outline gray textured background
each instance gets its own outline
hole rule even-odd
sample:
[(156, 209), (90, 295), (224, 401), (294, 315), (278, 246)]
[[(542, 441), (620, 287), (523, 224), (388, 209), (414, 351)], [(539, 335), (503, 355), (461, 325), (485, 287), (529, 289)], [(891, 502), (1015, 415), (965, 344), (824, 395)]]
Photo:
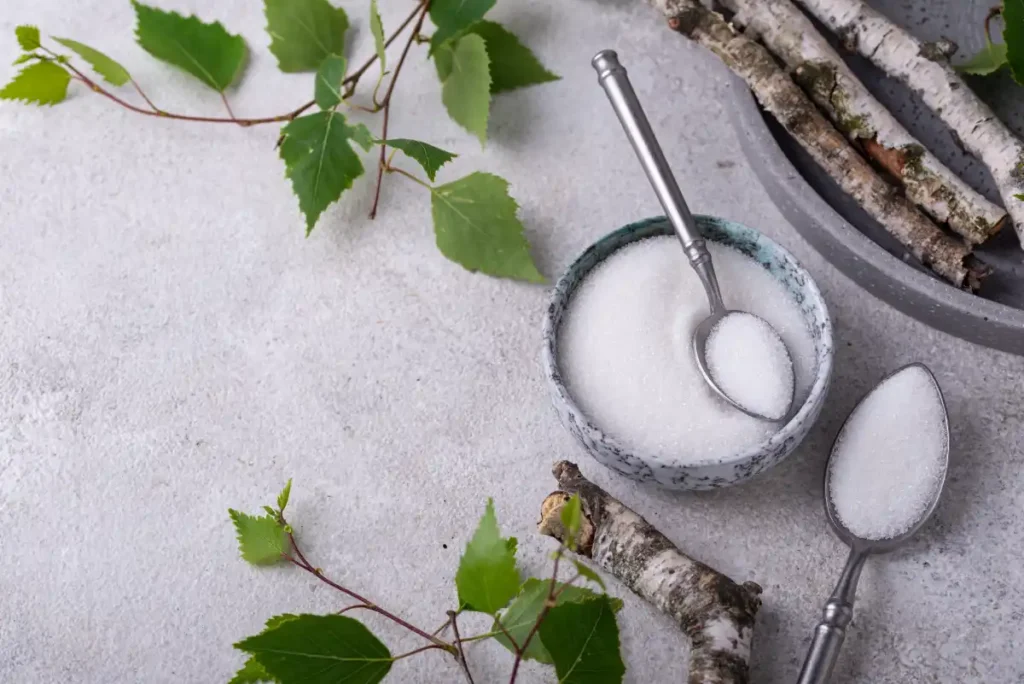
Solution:
[[(0, 682), (223, 682), (242, 661), (229, 645), (278, 611), (335, 611), (340, 598), (292, 569), (253, 569), (238, 559), (226, 507), (254, 509), (294, 476), (292, 519), (311, 557), (333, 576), (426, 626), (438, 623), (455, 599), (451, 578), (471, 526), (492, 494), (505, 530), (518, 536), (525, 568), (544, 573), (551, 544), (533, 533), (540, 500), (552, 489), (551, 462), (568, 456), (698, 558), (766, 588), (754, 649), (755, 682), (782, 682), (794, 678), (820, 606), (843, 562), (843, 548), (828, 532), (820, 507), (820, 479), (829, 442), (859, 394), (887, 370), (914, 359), (930, 364), (946, 392), (953, 430), (950, 479), (936, 518), (907, 551), (869, 563), (837, 682), (1013, 682), (1022, 680), (1022, 438), (1024, 360), (975, 347), (927, 329), (867, 296), (810, 250), (778, 215), (745, 163), (722, 107), (729, 81), (718, 61), (664, 28), (657, 14), (635, 1), (504, 2), (494, 14), (522, 36), (564, 80), (497, 99), (486, 152), (444, 116), (432, 67), (417, 52), (398, 90), (392, 129), (462, 153), (444, 180), (479, 167), (510, 179), (543, 272), (555, 276), (592, 239), (658, 209), (587, 63), (598, 48), (619, 49), (695, 211), (718, 214), (759, 228), (791, 249), (814, 274), (830, 303), (839, 342), (834, 389), (822, 419), (806, 446), (773, 471), (740, 488), (702, 495), (671, 494), (626, 482), (592, 463), (562, 430), (550, 408), (538, 362), (544, 289), (471, 275), (441, 257), (433, 247), (427, 196), (397, 177), (385, 187), (382, 216), (367, 223), (372, 184), (359, 184), (308, 239), (273, 146), (277, 131), (146, 120), (76, 88), (70, 102), (48, 110), (0, 103), (0, 476)], [(98, 46), (125, 62), (158, 102), (174, 109), (218, 113), (218, 99), (133, 46), (129, 3), (12, 0), (0, 19), (0, 55), (14, 59), (13, 25), (27, 21)], [(281, 112), (308, 98), (311, 78), (276, 73), (255, 1), (160, 3), (223, 19), (254, 48), (247, 78), (232, 99), (240, 116)], [(623, 652), (632, 682), (679, 682), (686, 664), (686, 643), (670, 622), (612, 582), (623, 599)], [(456, 681), (457, 671), (440, 655), (395, 665), (395, 682)], [(498, 646), (484, 644), (470, 651), (480, 681), (505, 681), (510, 660)], [(365, 3), (346, 2), (357, 24), (353, 54), (368, 54)], [(371, 617), (368, 621), (396, 651), (416, 642)], [(384, 2), (385, 21), (393, 25), (408, 2)], [(530, 665), (521, 682), (548, 681), (548, 672)]]

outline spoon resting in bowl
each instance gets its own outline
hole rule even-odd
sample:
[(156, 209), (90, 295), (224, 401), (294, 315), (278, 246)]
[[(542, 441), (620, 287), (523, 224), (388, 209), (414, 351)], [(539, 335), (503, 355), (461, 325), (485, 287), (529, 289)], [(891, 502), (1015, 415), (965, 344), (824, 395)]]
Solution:
[(714, 392), (737, 409), (756, 418), (776, 422), (785, 420), (791, 411), (795, 392), (795, 375), (790, 354), (778, 332), (765, 320), (751, 313), (731, 310), (725, 306), (709, 252), (627, 76), (614, 50), (603, 50), (593, 57), (592, 65), (598, 74), (598, 80), (609, 99), (682, 245), (687, 258), (700, 279), (709, 300), (710, 314), (697, 326), (692, 339), (693, 352), (699, 372)]

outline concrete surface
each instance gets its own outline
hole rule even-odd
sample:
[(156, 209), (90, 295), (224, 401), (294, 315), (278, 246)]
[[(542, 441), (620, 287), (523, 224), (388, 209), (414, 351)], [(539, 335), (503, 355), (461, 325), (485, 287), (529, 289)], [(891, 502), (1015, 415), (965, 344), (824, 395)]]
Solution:
[[(225, 682), (243, 660), (230, 646), (278, 611), (334, 611), (344, 604), (335, 593), (290, 568), (252, 569), (238, 558), (226, 508), (256, 509), (294, 476), (292, 519), (309, 555), (333, 576), (428, 628), (456, 601), (452, 580), (462, 545), (490, 495), (505, 530), (519, 537), (524, 568), (543, 574), (552, 544), (533, 532), (552, 461), (568, 456), (695, 556), (766, 589), (754, 651), (755, 682), (792, 681), (844, 554), (820, 512), (820, 479), (828, 445), (855, 399), (886, 371), (914, 359), (931, 365), (945, 390), (953, 429), (951, 476), (935, 520), (905, 552), (871, 561), (862, 580), (857, 615), (836, 674), (839, 682), (1017, 682), (1024, 676), (1022, 617), (1024, 359), (982, 349), (930, 330), (861, 292), (808, 248), (778, 214), (746, 165), (722, 107), (729, 81), (717, 60), (663, 28), (657, 15), (638, 2), (605, 0), (503, 2), (494, 14), (522, 36), (564, 80), (497, 99), (486, 151), (444, 116), (432, 67), (417, 52), (399, 89), (391, 130), (459, 151), (444, 180), (479, 167), (510, 179), (543, 272), (555, 276), (585, 245), (616, 226), (659, 211), (588, 65), (598, 48), (619, 49), (694, 209), (754, 225), (789, 247), (814, 274), (832, 306), (839, 346), (834, 387), (825, 415), (805, 446), (782, 465), (740, 488), (699, 495), (671, 494), (629, 483), (590, 462), (556, 421), (537, 364), (545, 289), (474, 276), (442, 258), (433, 246), (427, 196), (398, 177), (385, 186), (381, 218), (366, 222), (372, 183), (359, 184), (308, 239), (273, 146), (277, 131), (143, 119), (76, 87), (70, 101), (49, 110), (0, 103), (0, 632), (0, 681), (21, 684), (60, 682)], [(218, 99), (132, 45), (130, 3), (10, 0), (0, 19), (0, 56), (14, 59), (13, 26), (24, 21), (96, 45), (123, 61), (160, 104), (188, 111), (218, 113)], [(308, 97), (312, 78), (275, 72), (257, 2), (167, 2), (160, 5), (199, 10), (247, 37), (253, 50), (248, 76), (232, 99), (239, 115), (286, 111)], [(687, 644), (667, 619), (613, 583), (627, 605), (620, 618), (631, 683), (682, 680)], [(394, 682), (458, 682), (457, 669), (439, 655), (396, 664)], [(511, 659), (493, 643), (470, 649), (478, 682), (505, 681)], [(370, 50), (363, 3), (350, 2), (360, 57)], [(416, 642), (377, 620), (367, 620), (396, 652)], [(551, 672), (530, 664), (520, 682), (552, 681)], [(393, 25), (408, 2), (385, 3), (385, 22)]]

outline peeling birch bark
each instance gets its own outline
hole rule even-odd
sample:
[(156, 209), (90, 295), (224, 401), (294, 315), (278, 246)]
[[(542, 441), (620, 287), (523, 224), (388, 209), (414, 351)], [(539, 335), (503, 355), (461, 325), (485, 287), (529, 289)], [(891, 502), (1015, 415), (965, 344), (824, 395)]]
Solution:
[(565, 531), (560, 521), (561, 508), (573, 493), (579, 494), (584, 518), (576, 553), (589, 558), (618, 578), (633, 591), (675, 620), (692, 642), (687, 684), (748, 684), (750, 652), (756, 615), (761, 605), (761, 587), (752, 581), (739, 584), (708, 566), (686, 556), (667, 538), (640, 516), (583, 476), (575, 464), (562, 460), (552, 468), (560, 490), (549, 495), (542, 505), (540, 532), (564, 541)]
[(1024, 145), (971, 90), (947, 62), (948, 51), (941, 46), (923, 43), (881, 14), (859, 0), (797, 0), (842, 39), (845, 46), (860, 53), (889, 75), (898, 79), (920, 96), (923, 101), (959, 137), (966, 149), (989, 169), (1019, 237), (1024, 245), (1024, 202), (1014, 196), (1024, 192)]
[(879, 176), (870, 165), (831, 124), (808, 97), (791, 79), (762, 45), (732, 29), (719, 14), (706, 9), (696, 0), (650, 0), (666, 15), (670, 27), (712, 51), (735, 73), (743, 78), (761, 104), (836, 183), (855, 200), (917, 259), (958, 287), (975, 290), (989, 270), (971, 256), (969, 247), (945, 233), (897, 192), (895, 188)]
[(944, 223), (972, 244), (980, 244), (997, 232), (1005, 222), (1006, 212), (983, 197), (946, 167), (906, 130), (857, 78), (839, 55), (802, 12), (788, 0), (721, 0), (724, 6), (735, 13), (732, 22), (745, 28), (745, 34), (761, 40), (788, 67), (793, 78), (851, 141), (861, 143), (863, 150), (903, 185), (908, 199), (938, 221)]

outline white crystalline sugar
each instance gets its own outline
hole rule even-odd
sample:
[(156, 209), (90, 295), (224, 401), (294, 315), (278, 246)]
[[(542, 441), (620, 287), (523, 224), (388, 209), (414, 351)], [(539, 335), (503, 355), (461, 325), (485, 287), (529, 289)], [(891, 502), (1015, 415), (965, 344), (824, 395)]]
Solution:
[(890, 538), (903, 534), (916, 524), (938, 494), (945, 473), (947, 448), (947, 420), (939, 391), (931, 375), (920, 366), (911, 366), (886, 379), (859, 404), (842, 429), (829, 464), (829, 489), (835, 510), (844, 526), (858, 537), (874, 540)]
[[(765, 441), (779, 426), (744, 414), (714, 394), (698, 371), (692, 349), (692, 335), (699, 322), (709, 314), (706, 294), (674, 236), (649, 238), (619, 250), (591, 272), (574, 293), (558, 334), (559, 365), (568, 390), (584, 414), (597, 426), (633, 453), (668, 464), (719, 462), (735, 456)], [(814, 342), (799, 309), (782, 284), (758, 263), (730, 247), (708, 243), (728, 307), (748, 311), (767, 320), (781, 336), (794, 361), (798, 401), (805, 397), (813, 380), (815, 368)]]
[(792, 362), (783, 341), (767, 322), (757, 316), (742, 312), (732, 312), (721, 319), (712, 330), (706, 342), (705, 355), (711, 376), (715, 383), (730, 399), (746, 409), (765, 417), (778, 420), (785, 417), (792, 403), (794, 375)]

